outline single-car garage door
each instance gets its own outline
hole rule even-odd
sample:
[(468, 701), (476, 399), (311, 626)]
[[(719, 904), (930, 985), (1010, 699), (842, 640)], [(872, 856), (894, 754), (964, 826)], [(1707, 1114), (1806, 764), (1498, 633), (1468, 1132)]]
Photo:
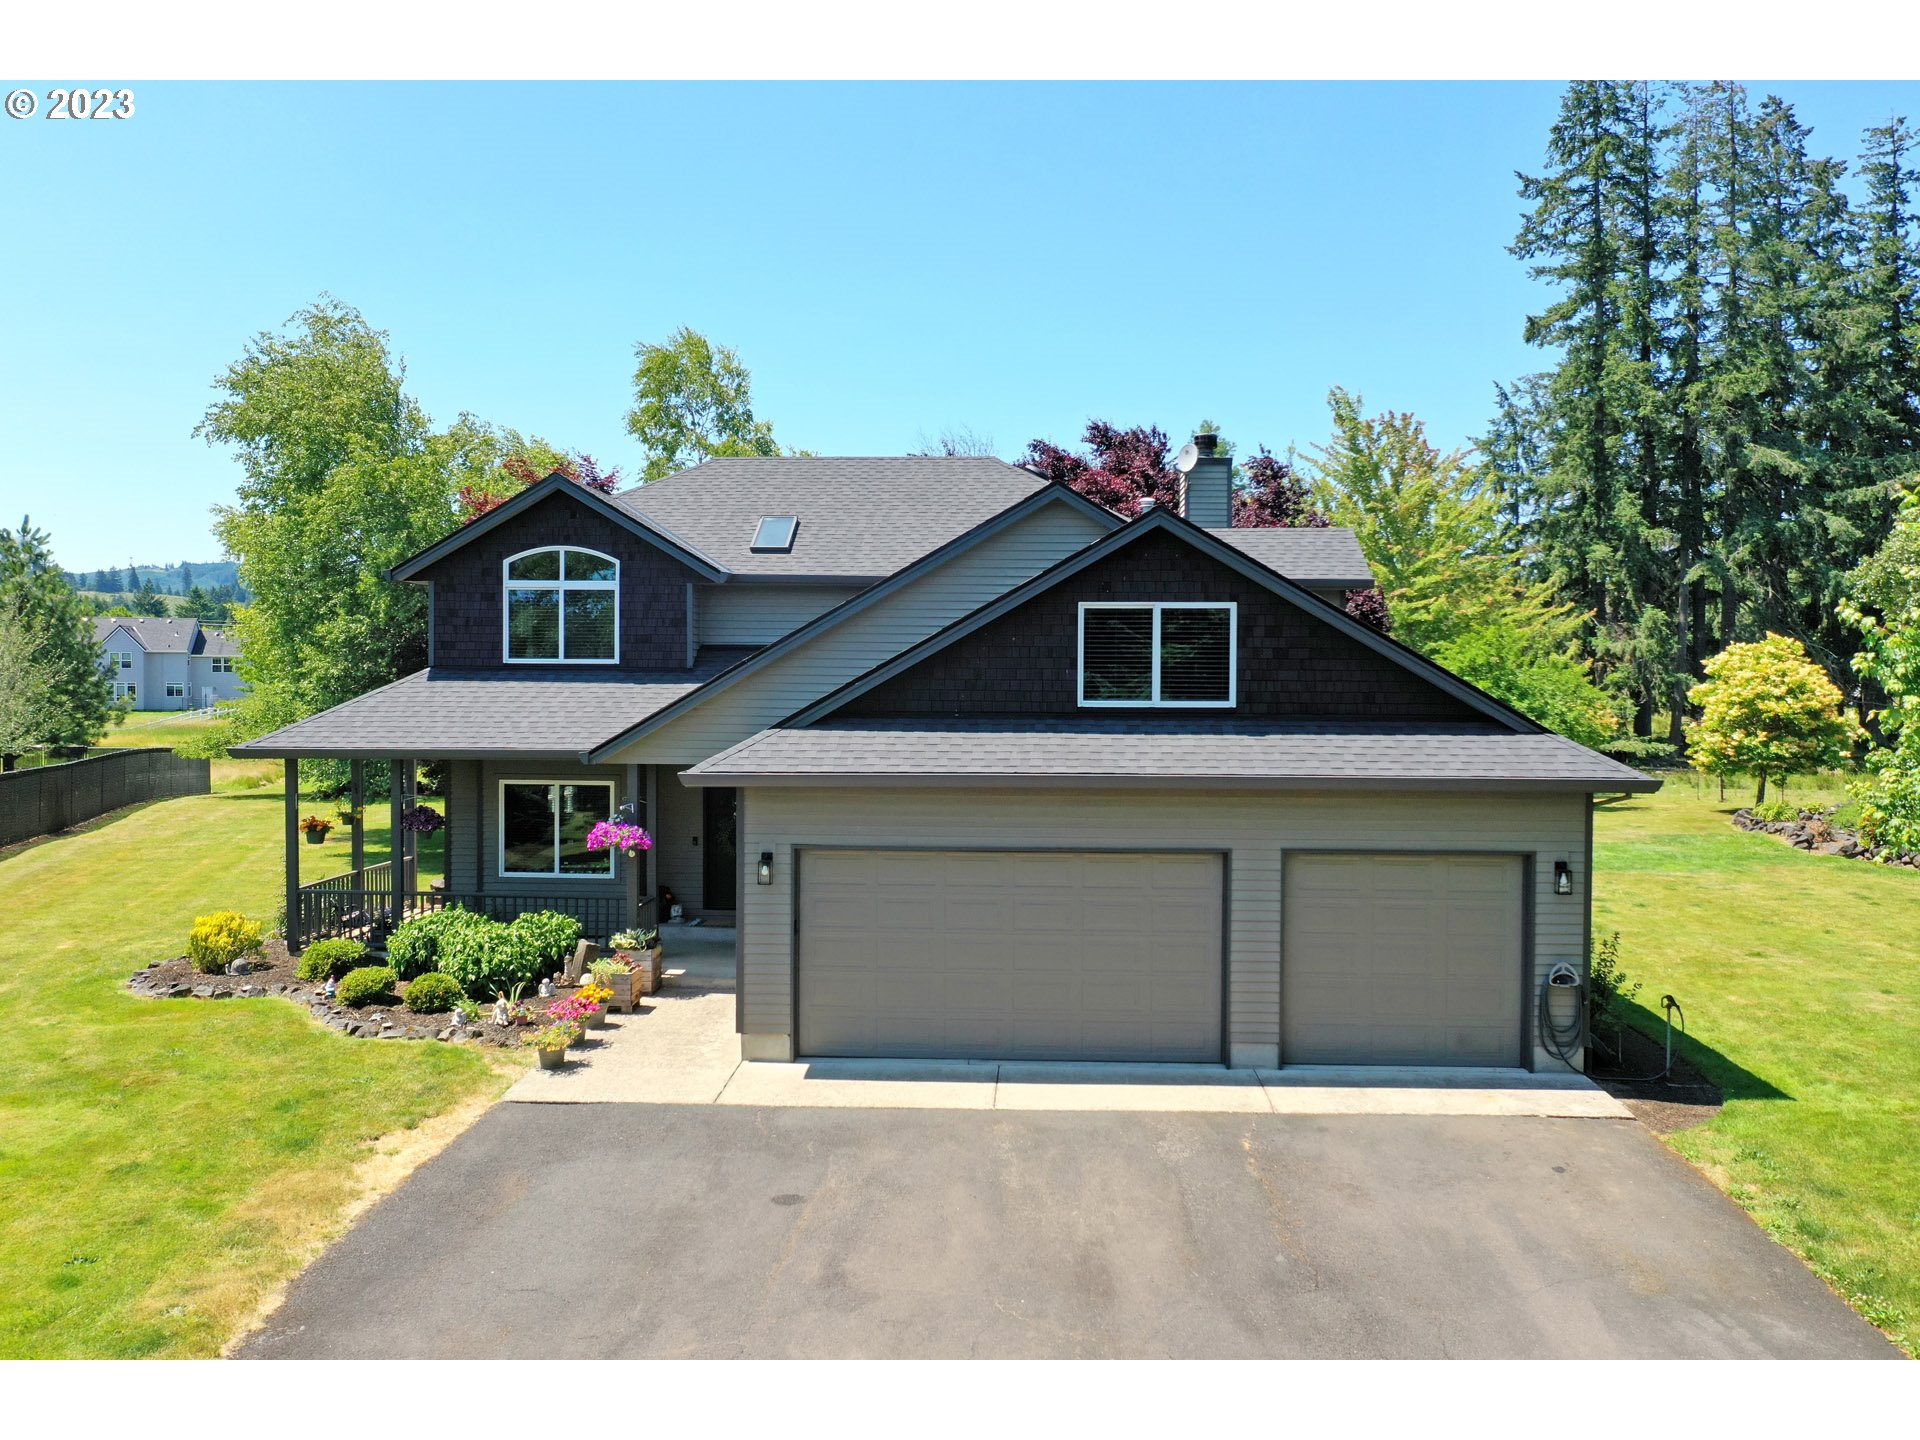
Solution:
[(1217, 1062), (1221, 1059), (1223, 874), (1219, 856), (1190, 854), (908, 851), (804, 849), (798, 863), (797, 1050), (801, 1055)]
[(1521, 1065), (1523, 866), (1519, 857), (1473, 855), (1295, 854), (1284, 861), (1281, 1060), (1283, 1064), (1410, 1064), (1456, 1066)]

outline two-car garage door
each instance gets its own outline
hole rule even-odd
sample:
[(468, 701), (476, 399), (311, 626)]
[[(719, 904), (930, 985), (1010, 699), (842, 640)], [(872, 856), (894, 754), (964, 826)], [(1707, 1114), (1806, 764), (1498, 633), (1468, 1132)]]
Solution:
[(807, 849), (799, 865), (798, 1052), (805, 1055), (1218, 1062), (1221, 1058), (1223, 863), (1218, 855)]
[[(801, 1055), (1218, 1062), (1222, 1059), (1224, 860), (1211, 854), (873, 850), (804, 849), (799, 865), (796, 1048)], [(1282, 897), (1280, 1045), (1282, 1063), (1504, 1066), (1522, 1063), (1523, 863), (1516, 855), (1295, 853), (1285, 859)]]

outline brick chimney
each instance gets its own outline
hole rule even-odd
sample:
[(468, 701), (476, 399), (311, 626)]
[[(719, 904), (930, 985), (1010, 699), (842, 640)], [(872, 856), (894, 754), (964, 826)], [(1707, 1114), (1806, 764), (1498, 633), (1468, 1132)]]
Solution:
[(1181, 476), (1179, 491), (1180, 512), (1183, 517), (1205, 528), (1228, 528), (1231, 524), (1231, 458), (1217, 453), (1218, 436), (1210, 432), (1194, 435), (1193, 444), (1199, 456), (1190, 469)]

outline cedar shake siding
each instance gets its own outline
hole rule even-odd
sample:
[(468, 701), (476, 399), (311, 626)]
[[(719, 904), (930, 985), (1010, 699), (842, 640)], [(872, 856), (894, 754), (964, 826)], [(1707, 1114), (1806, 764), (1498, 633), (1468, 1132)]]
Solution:
[(1234, 601), (1238, 603), (1238, 702), (1232, 710), (1143, 708), (1140, 713), (1162, 718), (1185, 713), (1212, 718), (1317, 718), (1386, 721), (1486, 721), (1483, 715), (1335, 629), (1305, 608), (1236, 573), (1169, 533), (1144, 536), (835, 711), (836, 718), (1053, 717), (1124, 715), (1120, 709), (1083, 710), (1078, 706), (1078, 603), (1085, 601)]
[(503, 562), (507, 556), (549, 545), (576, 545), (616, 557), (620, 561), (618, 665), (572, 666), (568, 669), (659, 672), (689, 667), (687, 585), (705, 580), (665, 552), (561, 493), (550, 497), (423, 570), (415, 579), (432, 582), (433, 650), (429, 663), (436, 668), (469, 671), (503, 668), (502, 627)]

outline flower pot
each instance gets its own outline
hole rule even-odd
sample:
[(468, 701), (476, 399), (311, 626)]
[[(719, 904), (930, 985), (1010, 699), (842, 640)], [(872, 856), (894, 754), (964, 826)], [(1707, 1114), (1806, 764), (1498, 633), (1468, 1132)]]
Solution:
[(584, 1023), (587, 1029), (591, 1030), (605, 1027), (607, 1020), (607, 1012), (604, 1007), (587, 1016)]
[(305, 834), (306, 843), (315, 845), (323, 843), (326, 838), (326, 832), (318, 830), (307, 830)]
[(539, 1066), (545, 1070), (557, 1070), (564, 1064), (567, 1050), (563, 1047), (555, 1050), (540, 1049), (536, 1050)]

